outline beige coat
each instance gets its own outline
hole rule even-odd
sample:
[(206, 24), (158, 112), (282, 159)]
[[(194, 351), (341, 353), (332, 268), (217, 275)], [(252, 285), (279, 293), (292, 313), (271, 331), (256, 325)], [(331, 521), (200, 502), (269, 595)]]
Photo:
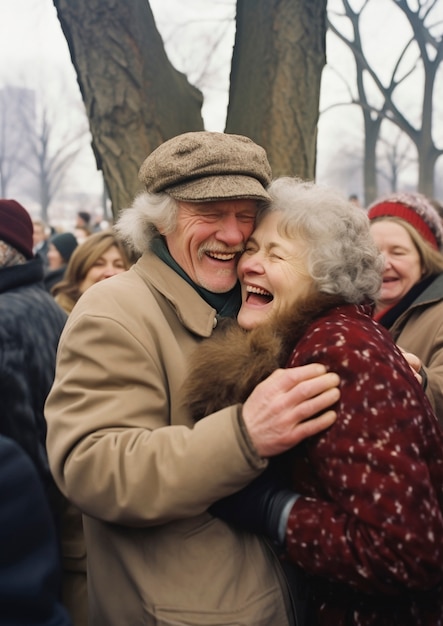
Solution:
[(188, 357), (202, 338), (209, 337), (216, 323), (215, 311), (201, 299), (191, 287), (153, 254), (147, 253), (128, 271), (89, 288), (71, 314), (60, 343), (55, 382), (46, 404), (48, 427), (47, 443), (51, 467), (59, 487), (86, 515), (84, 522), (88, 554), (88, 579), (92, 626), (156, 626), (189, 625), (284, 626), (290, 623), (287, 591), (276, 556), (260, 538), (233, 530), (207, 513), (207, 508), (216, 500), (244, 486), (264, 468), (266, 461), (259, 459), (243, 435), (236, 405), (229, 407), (194, 424), (181, 399), (180, 389), (187, 372)]
[(438, 276), (416, 300), (400, 315), (388, 330), (396, 343), (404, 350), (418, 356), (422, 361), (427, 377), (427, 383), (426, 394), (431, 403), (440, 424), (443, 429), (443, 274)]

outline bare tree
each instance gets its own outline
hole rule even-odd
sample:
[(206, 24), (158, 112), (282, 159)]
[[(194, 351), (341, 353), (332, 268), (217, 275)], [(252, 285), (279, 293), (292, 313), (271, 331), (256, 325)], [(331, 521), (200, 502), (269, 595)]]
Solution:
[(411, 142), (407, 136), (397, 127), (395, 132), (391, 138), (380, 137), (379, 142), (379, 150), (380, 154), (378, 158), (377, 173), (379, 177), (386, 180), (389, 187), (389, 191), (394, 192), (399, 190), (399, 174), (417, 164), (417, 158), (412, 156)]
[(114, 0), (53, 0), (67, 41), (89, 120), (98, 168), (102, 170), (115, 214), (130, 202), (139, 187), (137, 175), (141, 163), (148, 153), (165, 140), (186, 130), (200, 130), (204, 127), (201, 112), (202, 97), (200, 92), (188, 82), (185, 76), (173, 68), (165, 53), (162, 40), (156, 28), (151, 10), (146, 0), (133, 0), (129, 2), (118, 2)]
[[(88, 114), (97, 161), (104, 174), (114, 213), (131, 201), (139, 186), (137, 179), (139, 166), (148, 153), (163, 141), (179, 133), (204, 128), (201, 114), (202, 96), (169, 62), (148, 4), (145, 0), (133, 0), (130, 4), (111, 0), (53, 0), (68, 44)], [(321, 72), (325, 59), (326, 0), (237, 0), (237, 30), (231, 75), (230, 101), (226, 131), (249, 135), (267, 149), (275, 173), (295, 173), (312, 177), (314, 173), (316, 148), (316, 129)]]
[(86, 123), (63, 129), (59, 123), (59, 118), (43, 100), (40, 104), (40, 110), (31, 114), (28, 107), (19, 106), (16, 113), (18, 126), (27, 138), (27, 145), (26, 154), (21, 154), (17, 160), (18, 165), (22, 171), (28, 172), (36, 184), (37, 192), (41, 209), (41, 217), (46, 222), (50, 222), (48, 213), (50, 205), (57, 193), (61, 191), (64, 182), (69, 174), (69, 170), (84, 147), (85, 138), (89, 135)]
[(30, 137), (23, 125), (20, 121), (22, 117), (21, 113), (25, 111), (27, 117), (32, 116), (35, 105), (35, 96), (32, 90), (7, 86), (0, 90), (0, 189), (1, 197), (9, 197), (11, 184), (22, 175), (23, 164), (29, 145)]
[[(400, 128), (411, 140), (417, 149), (419, 168), (418, 189), (431, 197), (434, 193), (434, 173), (436, 161), (442, 153), (443, 149), (436, 146), (433, 136), (433, 94), (436, 75), (443, 58), (443, 39), (441, 29), (438, 24), (432, 22), (432, 12), (438, 0), (417, 0), (416, 11), (412, 9), (406, 0), (394, 0), (393, 4), (404, 13), (411, 27), (412, 35), (402, 48), (394, 66), (389, 80), (383, 84), (375, 67), (371, 66), (363, 50), (360, 21), (371, 0), (365, 0), (358, 11), (353, 9), (349, 0), (342, 0), (342, 13), (329, 11), (328, 27), (352, 52), (355, 60), (357, 77), (357, 95), (351, 98), (349, 103), (361, 106), (365, 132), (364, 164), (365, 198), (367, 204), (377, 195), (376, 173), (377, 169), (376, 149), (383, 120), (388, 120)], [(395, 97), (399, 86), (413, 75), (416, 79), (420, 68), (423, 79), (421, 114), (416, 122), (408, 121), (406, 111), (401, 111)], [(372, 95), (375, 87), (382, 99), (380, 105), (376, 106)], [(345, 34), (346, 23), (351, 25), (352, 38)], [(418, 51), (411, 60), (409, 53), (414, 47)]]

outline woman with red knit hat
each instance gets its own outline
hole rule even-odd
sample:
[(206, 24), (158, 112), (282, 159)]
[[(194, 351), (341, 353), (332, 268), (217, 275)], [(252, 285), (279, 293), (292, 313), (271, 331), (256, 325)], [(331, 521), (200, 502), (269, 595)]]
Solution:
[(440, 217), (428, 198), (420, 193), (394, 193), (377, 201), (369, 207), (368, 214), (371, 224), (371, 234), (385, 258), (383, 281), (375, 312), (375, 319), (389, 330), (395, 341), (402, 349), (419, 357), (422, 364), (421, 372), (426, 392), (442, 427), (443, 420), (443, 225)]

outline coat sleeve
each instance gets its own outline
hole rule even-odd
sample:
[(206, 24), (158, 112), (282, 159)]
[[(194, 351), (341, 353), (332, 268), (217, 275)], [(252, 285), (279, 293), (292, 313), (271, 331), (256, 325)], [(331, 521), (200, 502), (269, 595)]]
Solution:
[(412, 311), (408, 320), (399, 334), (394, 330), (395, 341), (401, 348), (418, 356), (422, 361), (427, 378), (426, 394), (433, 408), (442, 428), (443, 428), (443, 302), (434, 305)]
[(47, 400), (45, 412), (48, 424), (47, 446), (52, 471), (61, 490), (82, 511), (99, 519), (136, 527), (156, 525), (201, 514), (216, 500), (242, 487), (257, 476), (267, 463), (253, 453), (242, 434), (238, 416), (238, 406), (232, 406), (209, 416), (195, 424), (179, 401), (178, 394), (186, 373), (187, 356), (183, 346), (189, 344), (188, 350), (195, 349), (195, 341), (179, 328), (172, 329), (164, 322), (162, 329), (146, 326), (152, 315), (138, 318), (136, 312), (128, 325), (105, 314), (91, 314), (90, 289), (84, 296), (87, 300), (77, 304), (69, 320), (59, 346), (55, 382)]
[(341, 377), (341, 398), (338, 405), (338, 420), (326, 433), (305, 443), (307, 469), (313, 471), (313, 480), (307, 489), (294, 467), (294, 484), (304, 494), (293, 506), (287, 527), (286, 544), (290, 558), (310, 573), (348, 584), (364, 592), (381, 592), (394, 595), (405, 589), (429, 589), (443, 581), (442, 455), (443, 448), (441, 432), (420, 387), (411, 375), (403, 360), (382, 336), (376, 338), (355, 327), (352, 333), (343, 333), (343, 328), (326, 328), (298, 344), (290, 365), (313, 360), (324, 363)]

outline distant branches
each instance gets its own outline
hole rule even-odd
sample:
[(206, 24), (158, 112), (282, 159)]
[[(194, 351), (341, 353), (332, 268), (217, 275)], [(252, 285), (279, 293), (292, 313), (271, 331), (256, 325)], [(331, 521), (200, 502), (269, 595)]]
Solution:
[[(405, 15), (411, 30), (411, 36), (402, 44), (386, 81), (381, 78), (382, 71), (386, 75), (386, 67), (379, 67), (371, 62), (363, 47), (361, 21), (373, 0), (366, 0), (356, 11), (349, 0), (341, 0), (341, 10), (330, 11), (328, 22), (329, 30), (346, 45), (353, 55), (356, 69), (356, 92), (348, 85), (349, 102), (341, 103), (358, 105), (362, 112), (365, 133), (364, 174), (366, 203), (371, 201), (377, 193), (377, 146), (383, 122), (388, 120), (403, 132), (415, 146), (418, 157), (418, 189), (433, 197), (434, 189), (434, 173), (436, 161), (443, 152), (443, 147), (438, 147), (433, 136), (433, 118), (434, 114), (433, 99), (436, 76), (443, 59), (442, 22), (432, 18), (438, 0), (418, 0), (415, 11), (406, 0), (391, 0), (392, 4)], [(413, 120), (409, 119), (405, 107), (405, 101), (399, 94), (400, 88), (409, 83), (414, 78), (414, 94), (420, 102), (420, 114)], [(347, 34), (349, 26), (353, 36)]]

